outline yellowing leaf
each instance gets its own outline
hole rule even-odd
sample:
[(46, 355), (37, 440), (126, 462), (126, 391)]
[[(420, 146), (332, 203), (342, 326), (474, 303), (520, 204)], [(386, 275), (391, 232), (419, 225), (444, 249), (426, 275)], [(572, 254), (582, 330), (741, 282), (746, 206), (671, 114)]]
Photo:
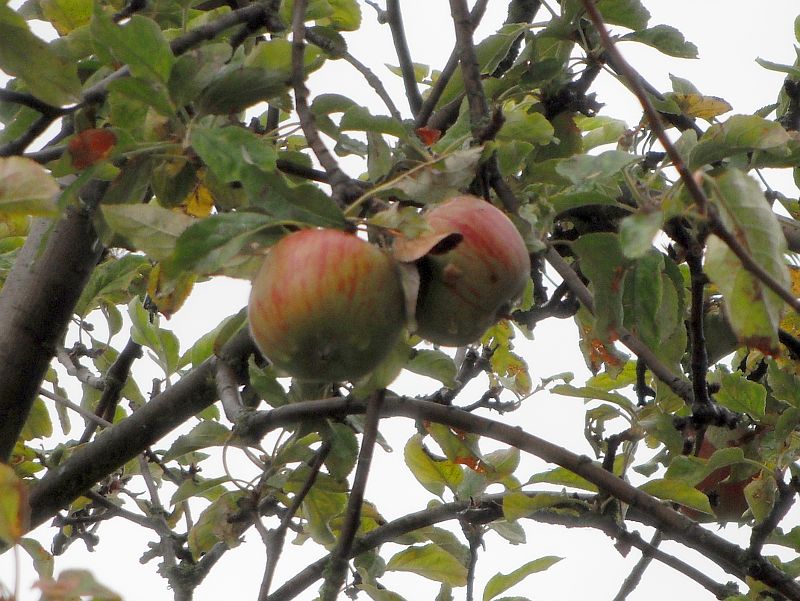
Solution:
[(690, 93), (678, 94), (672, 93), (665, 96), (674, 101), (684, 115), (709, 121), (718, 116), (732, 110), (732, 106), (722, 98), (694, 93)]
[(55, 213), (57, 209), (55, 198), (61, 188), (49, 173), (39, 164), (28, 158), (16, 157), (0, 158), (0, 213), (7, 215), (17, 214), (40, 215), (50, 215)]
[(410, 547), (398, 553), (390, 559), (386, 567), (387, 571), (403, 571), (412, 572), (429, 579), (455, 586), (465, 586), (467, 582), (467, 568), (452, 555), (436, 544)]
[(160, 262), (150, 271), (147, 290), (151, 300), (156, 304), (158, 311), (168, 319), (179, 310), (192, 291), (197, 276), (190, 272), (181, 272), (174, 278), (166, 277)]
[(26, 511), (27, 507), (26, 489), (15, 473), (12, 467), (0, 463), (0, 541), (9, 544), (15, 543), (26, 530), (27, 515)]
[(180, 208), (185, 214), (195, 217), (206, 217), (210, 214), (214, 204), (214, 199), (210, 190), (204, 184), (198, 184), (187, 196), (180, 204)]

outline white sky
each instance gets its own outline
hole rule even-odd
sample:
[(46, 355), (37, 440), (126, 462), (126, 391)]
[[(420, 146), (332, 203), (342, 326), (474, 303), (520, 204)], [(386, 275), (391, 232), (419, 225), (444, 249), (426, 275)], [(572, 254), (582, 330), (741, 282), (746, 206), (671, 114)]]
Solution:
[[(796, 1), (776, 0), (754, 3), (741, 0), (645, 1), (652, 14), (651, 25), (663, 23), (675, 26), (700, 48), (699, 61), (672, 59), (633, 43), (621, 47), (628, 60), (658, 89), (669, 91), (669, 72), (690, 80), (704, 93), (725, 98), (734, 106), (734, 112), (748, 113), (773, 102), (784, 77), (757, 66), (755, 57), (791, 64), (794, 59), (793, 19), (800, 10)], [(567, 558), (546, 572), (532, 576), (508, 592), (536, 599), (611, 599), (640, 556), (635, 550), (625, 559), (616, 552), (612, 541), (596, 531), (530, 526), (526, 545), (511, 547), (492, 533), (486, 536), (486, 550), (480, 553), (476, 593), (479, 597), (487, 579), (498, 571), (507, 573), (529, 560), (545, 555), (559, 555)], [(90, 568), (100, 581), (121, 593), (124, 599), (172, 599), (164, 580), (157, 575), (153, 563), (141, 567), (137, 561), (146, 548), (150, 533), (118, 520), (101, 528), (102, 543), (95, 554), (84, 552), (80, 543), (73, 544), (66, 556), (56, 558), (57, 572), (69, 567)], [(414, 428), (409, 420), (384, 421), (380, 430), (395, 448), (391, 455), (378, 449), (366, 493), (389, 520), (423, 508), (431, 497), (411, 476), (403, 464), (402, 447)], [(520, 411), (502, 418), (577, 452), (592, 454), (583, 437), (583, 401), (540, 393), (528, 400)], [(228, 552), (196, 592), (196, 601), (210, 601), (234, 595), (242, 599), (256, 599), (265, 555), (257, 533), (250, 531), (243, 546)], [(185, 308), (166, 325), (178, 334), (184, 351), (205, 331), (246, 303), (249, 284), (227, 280), (200, 286)], [(449, 54), (454, 37), (446, 0), (404, 1), (402, 5), (413, 59), (440, 69)], [(559, 372), (575, 371), (579, 383), (586, 375), (572, 322), (550, 320), (536, 327), (534, 342), (518, 346), (530, 365), (534, 381)], [(373, 68), (386, 84), (401, 111), (407, 114), (401, 80), (383, 67), (384, 63), (397, 64), (388, 29), (375, 24), (374, 11), (364, 4), (365, 27), (356, 35), (347, 35), (350, 52)], [(710, 595), (692, 581), (654, 562), (646, 573), (642, 583), (629, 600), (710, 599)], [(348, 65), (341, 62), (327, 66), (309, 82), (312, 93), (335, 91), (352, 96), (378, 114), (387, 112), (371, 90)], [(625, 119), (630, 126), (638, 121), (641, 112), (634, 98), (610, 77), (602, 76), (593, 88), (605, 106), (601, 114)], [(286, 545), (273, 589), (323, 552), (309, 543), (301, 547)], [(381, 581), (409, 599), (433, 599), (439, 587), (419, 577), (389, 574)], [(492, 2), (477, 37), (492, 33), (504, 18), (507, 2)], [(696, 553), (680, 553), (721, 583), (733, 579)], [(29, 587), (35, 577), (27, 560), (22, 561), (20, 600), (39, 598)], [(405, 378), (402, 384), (404, 391), (424, 393), (437, 388), (431, 380)], [(0, 582), (11, 587), (13, 570), (11, 553), (0, 556)], [(770, 181), (788, 197), (798, 196), (790, 176), (781, 173)], [(521, 480), (550, 466), (529, 457), (518, 472)], [(728, 527), (722, 534), (746, 545), (750, 530)], [(133, 372), (140, 382), (149, 382), (153, 374), (139, 361)], [(36, 534), (48, 548), (52, 530), (40, 528)], [(297, 599), (308, 600), (316, 598), (316, 584)], [(348, 160), (346, 167), (356, 176), (359, 167)], [(382, 555), (387, 559), (396, 549), (386, 546)], [(631, 524), (648, 539), (650, 530)], [(454, 590), (456, 599), (464, 599), (464, 588)], [(678, 549), (674, 544), (664, 543), (665, 551)], [(125, 331), (115, 342), (124, 345)], [(206, 469), (205, 477), (221, 475)]]

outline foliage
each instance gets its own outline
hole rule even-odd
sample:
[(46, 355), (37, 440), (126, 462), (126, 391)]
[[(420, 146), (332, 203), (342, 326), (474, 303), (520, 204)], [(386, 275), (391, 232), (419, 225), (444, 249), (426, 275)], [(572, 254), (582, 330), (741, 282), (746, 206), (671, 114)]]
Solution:
[[(550, 14), (535, 0), (509, 0), (509, 19), (496, 33), (475, 39), (466, 0), (450, 0), (457, 41), (449, 67), (415, 64), (405, 48), (399, 2), (389, 0), (377, 15), (393, 35), (410, 113), (400, 111), (377, 77), (348, 52), (347, 41), (372, 15), (356, 0), (266, 0), (252, 3), (29, 0), (17, 9), (0, 5), (0, 69), (10, 76), (0, 98), (0, 546), (18, 545), (33, 558), (43, 598), (119, 598), (85, 571), (53, 572), (53, 557), (25, 533), (56, 516), (55, 555), (79, 540), (92, 549), (109, 518), (131, 520), (157, 539), (142, 559), (155, 560), (178, 599), (189, 599), (208, 571), (252, 529), (262, 534), (268, 553), (259, 599), (290, 599), (321, 578), (324, 600), (344, 592), (378, 600), (402, 598), (382, 584), (386, 572), (410, 572), (439, 584), (439, 599), (452, 599), (457, 587), (488, 601), (560, 560), (546, 555), (492, 576), (481, 594), (473, 592), (479, 548), (490, 530), (515, 545), (525, 541), (524, 520), (596, 528), (693, 578), (716, 599), (800, 598), (799, 563), (763, 553), (766, 542), (800, 552), (800, 535), (784, 519), (798, 491), (800, 451), (798, 201), (759, 183), (765, 168), (789, 169), (800, 183), (800, 64), (760, 63), (787, 76), (774, 104), (751, 115), (735, 114), (724, 99), (704, 95), (689, 81), (672, 76), (672, 90), (656, 91), (615, 52), (616, 44), (644, 44), (672, 57), (695, 58), (697, 48), (668, 24), (654, 24), (641, 0), (562, 0)], [(354, 382), (293, 381), (252, 348), (243, 311), (231, 316), (186, 348), (165, 323), (205, 279), (252, 278), (270, 247), (289, 233), (312, 226), (355, 231), (398, 259), (409, 329), (373, 372)], [(429, 228), (423, 212), (465, 192), (483, 198), (508, 215), (531, 255), (531, 276), (522, 299), (472, 343), (450, 353), (413, 334), (413, 312), (427, 256), (461, 240)], [(375, 443), (383, 445), (379, 420), (390, 415), (414, 419), (417, 430), (402, 450), (406, 467), (431, 496), (416, 512), (388, 524), (363, 492)], [(509, 425), (506, 416), (543, 390), (587, 400), (583, 433), (597, 456), (591, 460)], [(591, 379), (575, 385), (570, 374), (534, 375), (514, 342), (544, 319), (574, 319)], [(328, 89), (310, 98), (304, 79), (336, 60), (356, 66), (387, 106), (379, 111)], [(617, 74), (644, 103), (645, 116), (633, 127), (603, 112), (591, 88), (602, 68)], [(712, 581), (679, 556), (669, 556), (628, 529), (636, 521), (702, 553), (742, 583), (742, 588)], [(328, 554), (273, 591), (274, 569), (289, 528), (297, 533), (294, 543), (324, 548)], [(742, 515), (714, 514), (725, 503), (701, 484), (722, 471), (740, 485)], [(240, 448), (259, 468), (255, 479), (214, 467), (230, 448)], [(695, 523), (735, 520), (752, 533), (746, 549)], [(416, 398), (405, 396), (392, 385), (403, 370), (432, 379)], [(137, 362), (158, 366), (158, 376), (148, 399), (130, 369)], [(521, 451), (554, 465), (533, 475), (520, 468)], [(32, 31), (35, 19), (50, 23), (57, 34), (47, 43)], [(355, 156), (365, 171), (351, 178), (338, 164), (346, 156)], [(34, 145), (52, 123), (62, 131)], [(179, 427), (180, 435), (167, 446), (160, 439)], [(277, 430), (272, 449), (260, 442)], [(717, 452), (699, 452), (706, 438)]]

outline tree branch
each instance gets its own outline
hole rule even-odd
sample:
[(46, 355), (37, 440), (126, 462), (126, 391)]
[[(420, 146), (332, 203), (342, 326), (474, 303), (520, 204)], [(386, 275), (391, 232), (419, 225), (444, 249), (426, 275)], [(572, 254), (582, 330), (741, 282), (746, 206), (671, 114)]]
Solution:
[[(122, 389), (129, 376), (130, 370), (134, 361), (142, 356), (142, 346), (130, 338), (123, 350), (108, 370), (103, 380), (104, 386), (103, 392), (96, 408), (95, 415), (104, 419), (110, 423), (113, 419), (115, 410), (120, 398)], [(79, 444), (88, 442), (98, 426), (97, 421), (89, 421), (80, 439)]]
[[(588, 457), (578, 455), (516, 427), (427, 401), (386, 395), (380, 411), (382, 417), (400, 416), (418, 420), (429, 420), (493, 439), (514, 447), (572, 471), (593, 483), (606, 493), (631, 506), (641, 513), (644, 522), (662, 530), (664, 534), (687, 546), (700, 552), (729, 573), (740, 575), (744, 572), (793, 599), (800, 599), (800, 584), (763, 557), (752, 557), (745, 563), (746, 550), (709, 531), (656, 498), (636, 488), (597, 465)], [(258, 439), (272, 429), (300, 422), (311, 417), (342, 417), (346, 415), (366, 412), (366, 402), (348, 398), (334, 398), (287, 405), (270, 411), (255, 413), (241, 431), (245, 440)], [(284, 598), (276, 591), (272, 598)]]
[[(31, 488), (29, 497), (30, 515), (30, 528), (34, 528), (55, 514), (108, 474), (126, 463), (190, 417), (213, 403), (217, 398), (214, 380), (216, 365), (220, 359), (212, 356), (172, 386), (157, 395), (127, 418), (106, 429), (90, 443), (76, 449), (57, 469), (51, 470)], [(242, 330), (225, 345), (220, 353), (222, 358), (243, 360), (255, 350), (246, 330)]]
[[(353, 557), (394, 540), (403, 535), (444, 521), (456, 519), (468, 512), (473, 523), (487, 523), (503, 518), (502, 505), (504, 494), (486, 496), (479, 500), (459, 501), (440, 505), (403, 516), (368, 533), (355, 544), (352, 553)], [(721, 600), (736, 593), (735, 586), (721, 585), (690, 565), (651, 546), (636, 533), (626, 531), (610, 518), (595, 513), (583, 512), (577, 516), (561, 511), (540, 510), (525, 517), (538, 522), (572, 528), (591, 528), (596, 529), (613, 538), (639, 549), (697, 582)], [(266, 601), (287, 601), (295, 597), (321, 577), (328, 560), (326, 556), (309, 565), (273, 593)]]
[[(459, 49), (457, 45), (453, 50), (439, 76), (424, 100), (415, 119), (415, 127), (418, 128), (426, 126), (431, 115), (447, 85), (458, 67), (459, 63)], [(470, 13), (470, 19), (471, 29), (473, 30), (477, 27), (485, 12), (489, 0), (477, 0)]]
[(389, 24), (401, 71), (407, 98), (412, 115), (416, 118), (422, 104), (422, 99), (417, 84), (413, 64), (405, 35), (402, 17), (398, 0), (387, 0), (386, 19)]
[(81, 190), (84, 206), (70, 206), (53, 227), (49, 220), (36, 220), (0, 293), (0, 462), (7, 462), (37, 394), (50, 362), (69, 322), (81, 293), (102, 252), (102, 246), (97, 238), (92, 222), (93, 208), (104, 194), (107, 183), (93, 182)]
[(354, 539), (360, 525), (363, 500), (378, 432), (381, 405), (386, 391), (382, 389), (371, 396), (367, 403), (362, 441), (355, 474), (346, 509), (343, 523), (336, 546), (332, 552), (329, 564), (326, 568), (326, 577), (320, 596), (323, 601), (333, 601), (337, 598), (345, 578), (348, 560), (351, 556)]
[(309, 145), (326, 173), (333, 192), (334, 201), (341, 206), (345, 206), (351, 199), (360, 195), (360, 189), (341, 169), (323, 142), (316, 126), (315, 118), (308, 105), (309, 92), (305, 84), (304, 55), (304, 47), (305, 29), (304, 22), (307, 0), (296, 0), (294, 7), (292, 29), (292, 82), (295, 94), (295, 106), (303, 132)]
[(309, 464), (309, 474), (301, 490), (293, 497), (292, 502), (288, 509), (283, 515), (277, 529), (270, 533), (269, 537), (264, 541), (267, 549), (267, 560), (260, 588), (258, 600), (263, 601), (268, 598), (269, 591), (283, 546), (287, 530), (292, 518), (296, 515), (304, 500), (316, 481), (318, 473), (329, 453), (331, 448), (330, 442), (324, 441)]
[[(624, 581), (619, 591), (612, 601), (625, 601), (630, 593), (633, 592), (640, 582), (645, 571), (652, 561), (654, 554), (648, 550), (642, 550), (642, 556), (628, 576)], [(660, 531), (656, 531), (649, 544), (653, 550), (657, 549), (662, 539)]]

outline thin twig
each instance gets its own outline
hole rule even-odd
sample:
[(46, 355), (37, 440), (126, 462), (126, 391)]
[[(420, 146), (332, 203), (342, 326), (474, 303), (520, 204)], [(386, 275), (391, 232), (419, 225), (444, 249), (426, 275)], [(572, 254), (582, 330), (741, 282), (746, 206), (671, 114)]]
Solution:
[[(115, 410), (120, 398), (123, 387), (129, 376), (130, 370), (134, 361), (142, 356), (142, 346), (130, 338), (126, 345), (103, 377), (104, 389), (94, 414), (103, 418), (109, 422), (113, 421)], [(78, 443), (84, 443), (89, 441), (92, 435), (96, 430), (98, 425), (97, 421), (89, 421)]]
[(389, 111), (392, 117), (401, 122), (403, 121), (402, 116), (381, 80), (371, 69), (348, 52), (343, 55), (343, 59), (353, 66), (365, 79), (384, 103)]
[(102, 507), (111, 515), (121, 517), (138, 525), (150, 529), (155, 529), (152, 520), (146, 517), (127, 510), (117, 505), (98, 493), (90, 490), (83, 495), (92, 500), (94, 504)]
[(414, 68), (406, 38), (399, 4), (399, 0), (387, 0), (386, 16), (392, 35), (401, 71), (407, 98), (412, 115), (416, 117), (422, 104), (422, 98), (417, 85)]
[(76, 412), (89, 421), (93, 421), (99, 425), (105, 427), (112, 426), (111, 422), (99, 417), (92, 412), (72, 402), (65, 398), (50, 392), (40, 387), (39, 394), (48, 398)]
[[(652, 561), (654, 555), (648, 548), (642, 551), (642, 556), (623, 583), (619, 591), (612, 601), (625, 601), (630, 593), (633, 592), (640, 582), (645, 571)], [(662, 539), (662, 535), (660, 531), (656, 531), (649, 544), (652, 550), (656, 550)]]
[(456, 47), (458, 54), (469, 106), (472, 134), (477, 141), (483, 137), (483, 131), (487, 123), (489, 115), (489, 108), (481, 81), (480, 68), (473, 41), (473, 26), (467, 6), (466, 0), (450, 0), (450, 7), (456, 35)]
[(69, 375), (78, 379), (81, 383), (98, 390), (103, 390), (105, 385), (102, 377), (94, 374), (86, 367), (80, 364), (80, 362), (73, 358), (72, 353), (62, 346), (58, 346), (56, 356), (58, 360), (66, 370)]
[(258, 597), (258, 601), (263, 601), (268, 598), (269, 592), (288, 528), (289, 524), (297, 512), (316, 481), (319, 472), (331, 449), (330, 441), (324, 441), (313, 457), (309, 465), (309, 473), (301, 490), (293, 497), (292, 502), (288, 509), (283, 515), (279, 527), (267, 535), (264, 541), (267, 551), (267, 559)]
[(362, 441), (352, 487), (350, 493), (343, 523), (336, 546), (331, 554), (330, 562), (327, 568), (325, 581), (320, 594), (322, 601), (334, 601), (337, 597), (345, 578), (348, 559), (350, 558), (354, 540), (361, 521), (361, 511), (365, 490), (377, 437), (381, 406), (385, 395), (385, 388), (370, 396), (367, 404)]
[(304, 21), (307, 4), (307, 0), (296, 0), (294, 7), (292, 29), (292, 82), (295, 94), (295, 106), (303, 132), (309, 145), (326, 173), (333, 192), (333, 199), (341, 206), (348, 204), (351, 199), (358, 196), (360, 190), (342, 170), (325, 145), (320, 136), (314, 116), (309, 107), (308, 102), (309, 91), (305, 84), (304, 58), (305, 42), (305, 30)]

